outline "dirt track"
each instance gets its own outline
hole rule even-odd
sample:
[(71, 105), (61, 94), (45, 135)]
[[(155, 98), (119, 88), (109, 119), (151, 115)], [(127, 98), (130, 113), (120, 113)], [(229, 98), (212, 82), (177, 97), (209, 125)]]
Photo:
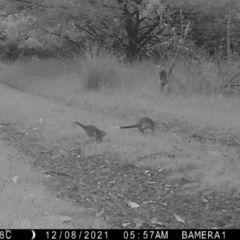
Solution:
[[(37, 97), (31, 96), (3, 85), (1, 85), (0, 93), (1, 97), (0, 124), (1, 174), (1, 192), (0, 224), (2, 228), (103, 228), (108, 226), (100, 217), (96, 217), (96, 211), (75, 205), (71, 200), (61, 200), (51, 193), (44, 183), (50, 176), (46, 174), (41, 174), (42, 170), (39, 168), (33, 168), (37, 156), (36, 154), (41, 151), (41, 145), (44, 146), (42, 127), (40, 118), (49, 123), (56, 116), (58, 105)], [(51, 133), (53, 138), (48, 138), (48, 144), (56, 136)], [(27, 145), (25, 149), (20, 148), (22, 143)], [(54, 126), (51, 130), (54, 131)], [(28, 139), (23, 137), (29, 137)]]
[[(2, 208), (6, 210), (6, 204), (13, 204), (7, 208), (12, 211), (1, 211), (1, 223), (6, 227), (39, 228), (54, 227), (58, 228), (73, 227), (82, 228), (86, 227), (141, 228), (208, 228), (220, 227), (231, 228), (240, 227), (239, 183), (239, 154), (238, 135), (228, 134), (223, 128), (206, 130), (197, 127), (161, 114), (156, 135), (141, 136), (136, 130), (118, 131), (110, 126), (119, 124), (119, 119), (125, 123), (130, 122), (133, 111), (116, 106), (105, 105), (104, 112), (100, 107), (85, 99), (84, 105), (81, 101), (72, 105), (66, 101), (39, 97), (35, 94), (18, 91), (2, 85), (0, 91), (0, 111), (2, 166), (1, 194)], [(74, 127), (71, 120), (80, 119), (84, 122), (90, 122), (107, 131), (107, 137), (103, 143), (96, 143), (89, 139), (81, 129)], [(141, 109), (135, 109), (135, 115), (140, 115)], [(9, 193), (12, 197), (12, 203), (8, 201)], [(46, 186), (55, 194), (50, 194)], [(121, 118), (115, 116), (117, 111)], [(124, 118), (125, 114), (129, 117)]]

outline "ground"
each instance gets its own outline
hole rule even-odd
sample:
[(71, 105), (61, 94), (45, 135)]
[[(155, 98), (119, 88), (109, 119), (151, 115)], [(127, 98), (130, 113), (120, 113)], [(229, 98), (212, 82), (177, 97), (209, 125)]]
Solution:
[[(22, 80), (20, 72), (10, 78), (3, 79), (0, 90), (1, 182), (1, 210), (0, 221), (2, 228), (147, 228), (240, 228), (240, 203), (239, 199), (240, 173), (239, 147), (240, 143), (239, 100), (218, 98), (160, 96), (153, 90), (146, 88), (135, 90), (121, 90), (113, 93), (111, 89), (95, 92), (78, 92), (77, 76), (56, 78), (51, 81)], [(137, 129), (119, 130), (117, 126), (135, 123), (140, 118), (145, 116), (150, 117), (158, 124), (155, 134), (141, 135)], [(74, 120), (87, 124), (93, 124), (108, 133), (102, 142), (97, 142), (89, 138), (81, 128), (73, 124)]]

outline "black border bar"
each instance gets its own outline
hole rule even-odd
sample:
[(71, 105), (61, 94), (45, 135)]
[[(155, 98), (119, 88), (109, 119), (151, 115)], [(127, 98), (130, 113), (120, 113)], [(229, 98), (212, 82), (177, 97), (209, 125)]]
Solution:
[(216, 229), (212, 230), (206, 229), (146, 229), (125, 229), (118, 230), (112, 229), (62, 229), (64, 230), (56, 229), (27, 229), (23, 230), (15, 229), (0, 229), (0, 240), (8, 239), (7, 240), (13, 239), (38, 240), (76, 240), (80, 239), (89, 240), (109, 240), (113, 239), (120, 240), (142, 240), (168, 239), (173, 240), (184, 239), (182, 240), (191, 239), (230, 239), (240, 239), (240, 229)]

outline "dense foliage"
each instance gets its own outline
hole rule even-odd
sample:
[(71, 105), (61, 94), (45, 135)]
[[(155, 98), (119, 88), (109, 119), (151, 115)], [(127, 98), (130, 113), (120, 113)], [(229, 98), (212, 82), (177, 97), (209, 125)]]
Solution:
[(240, 4), (238, 0), (139, 0), (0, 0), (0, 40), (1, 58), (5, 60), (14, 60), (20, 57), (29, 57), (36, 56), (41, 58), (67, 56), (72, 57), (96, 45), (101, 48), (113, 51), (119, 56), (127, 57), (129, 60), (143, 58), (154, 59), (167, 58), (176, 51), (180, 41), (185, 40), (181, 50), (181, 54), (188, 54), (199, 50), (211, 57), (216, 56), (224, 57), (233, 54), (239, 54), (240, 38)]

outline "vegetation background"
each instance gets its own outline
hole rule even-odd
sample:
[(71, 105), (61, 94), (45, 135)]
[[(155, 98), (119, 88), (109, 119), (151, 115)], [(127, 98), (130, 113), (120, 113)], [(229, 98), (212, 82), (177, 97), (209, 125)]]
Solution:
[[(96, 228), (113, 227), (145, 228), (162, 226), (166, 228), (230, 228), (239, 227), (239, 197), (240, 165), (239, 158), (240, 128), (239, 93), (240, 67), (239, 63), (240, 29), (240, 3), (236, 0), (72, 0), (0, 0), (0, 83), (0, 123), (2, 157), (1, 162), (2, 179), (1, 184), (0, 224), (5, 227), (24, 228)], [(156, 135), (141, 135), (135, 130), (119, 130), (118, 126), (132, 124), (144, 116), (151, 117), (157, 125)], [(108, 133), (105, 140), (100, 144), (91, 141), (82, 130), (73, 126), (72, 121), (94, 124)], [(22, 164), (17, 159), (27, 159)], [(48, 193), (45, 186), (55, 194)]]

